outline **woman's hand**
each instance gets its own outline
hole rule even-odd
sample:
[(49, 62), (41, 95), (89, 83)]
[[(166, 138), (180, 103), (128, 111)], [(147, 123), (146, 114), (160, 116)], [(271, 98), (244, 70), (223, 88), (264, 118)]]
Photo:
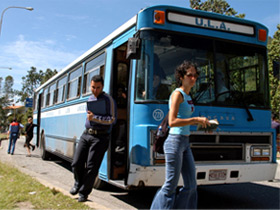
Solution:
[(197, 120), (198, 124), (201, 124), (203, 128), (207, 128), (205, 127), (210, 126), (209, 120), (205, 117), (197, 117)]
[(93, 119), (94, 114), (90, 111), (86, 112), (89, 113), (87, 115), (87, 119), (90, 121), (94, 120)]

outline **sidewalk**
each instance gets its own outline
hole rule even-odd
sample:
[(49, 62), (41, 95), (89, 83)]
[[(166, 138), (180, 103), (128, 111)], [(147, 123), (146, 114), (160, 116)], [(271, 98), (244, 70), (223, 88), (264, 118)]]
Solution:
[[(72, 172), (60, 165), (56, 162), (50, 161), (42, 161), (40, 157), (40, 151), (37, 147), (32, 153), (32, 157), (26, 157), (27, 153), (26, 148), (22, 148), (26, 138), (22, 136), (21, 138), (17, 140), (16, 146), (15, 150), (14, 155), (8, 155), (7, 152), (8, 144), (8, 140), (3, 140), (1, 145), (0, 154), (0, 162), (7, 163), (15, 167), (22, 172), (36, 179), (42, 184), (47, 187), (51, 189), (55, 189), (65, 195), (70, 197), (74, 199), (78, 199), (78, 196), (72, 196), (69, 192), (74, 182), (73, 176)], [(88, 197), (89, 201), (85, 202), (90, 208), (101, 209), (110, 209), (104, 206), (97, 203), (93, 193)]]

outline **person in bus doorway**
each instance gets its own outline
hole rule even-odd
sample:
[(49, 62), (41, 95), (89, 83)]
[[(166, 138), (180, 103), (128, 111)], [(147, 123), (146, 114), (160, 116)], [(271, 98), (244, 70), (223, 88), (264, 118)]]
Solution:
[(79, 141), (78, 146), (75, 152), (72, 164), (72, 168), (74, 176), (75, 182), (70, 192), (73, 195), (79, 194), (78, 202), (83, 202), (87, 201), (88, 195), (91, 193), (95, 179), (98, 174), (99, 169), (103, 158), (105, 153), (108, 148), (109, 144), (110, 134), (112, 129), (112, 125), (116, 122), (116, 118), (117, 114), (116, 109), (116, 104), (112, 97), (104, 92), (103, 93), (104, 81), (101, 75), (94, 75), (91, 80), (91, 90), (93, 95), (90, 96), (88, 101), (102, 100), (106, 100), (106, 114), (102, 115), (103, 116), (94, 115), (91, 111), (87, 111), (87, 116), (85, 124), (85, 130), (81, 136)]
[(8, 149), (7, 153), (13, 155), (14, 153), (16, 142), (19, 137), (21, 127), (22, 129), (23, 127), (23, 125), (18, 122), (16, 118), (14, 118), (12, 122), (10, 124), (8, 134), (9, 136), (10, 134), (9, 138), (9, 142)]
[(32, 151), (34, 151), (35, 147), (35, 145), (33, 145), (30, 143), (33, 137), (33, 131), (34, 127), (37, 127), (37, 125), (33, 123), (33, 119), (32, 116), (28, 116), (28, 123), (27, 123), (25, 128), (26, 136), (26, 140), (24, 146), (25, 147), (27, 148), (27, 153), (28, 151), (27, 157), (31, 157), (30, 147), (31, 149), (32, 147)]
[[(165, 163), (166, 164), (165, 171), (165, 180), (164, 184), (156, 194), (152, 203), (151, 209), (193, 209), (197, 208), (197, 190), (195, 166), (194, 159), (191, 150), (189, 141), (190, 129), (190, 125), (200, 124), (204, 127), (210, 125), (208, 119), (204, 117), (190, 117), (194, 111), (194, 105), (190, 96), (190, 90), (195, 85), (198, 74), (196, 65), (193, 62), (185, 61), (175, 69), (175, 75), (177, 87), (171, 94), (169, 101), (169, 123), (170, 129), (168, 137), (164, 143)], [(176, 196), (176, 190), (180, 175), (182, 173), (183, 185)]]

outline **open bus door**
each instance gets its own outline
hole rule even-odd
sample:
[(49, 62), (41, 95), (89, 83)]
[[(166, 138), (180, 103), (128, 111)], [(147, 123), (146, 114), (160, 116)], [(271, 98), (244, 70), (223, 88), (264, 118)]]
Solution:
[(130, 64), (130, 60), (127, 59), (126, 56), (127, 43), (125, 43), (120, 46), (114, 49), (113, 62), (113, 74), (112, 93), (113, 97), (116, 102), (118, 115), (116, 123), (113, 128), (112, 135), (110, 150), (110, 180), (115, 181), (123, 186), (127, 185), (128, 170), (128, 166), (129, 162), (128, 159), (128, 155), (129, 119), (129, 92)]
[(36, 145), (37, 147), (41, 146), (39, 145), (40, 139), (40, 129), (41, 113), (41, 102), (42, 94), (40, 94), (38, 95), (37, 104), (37, 132)]

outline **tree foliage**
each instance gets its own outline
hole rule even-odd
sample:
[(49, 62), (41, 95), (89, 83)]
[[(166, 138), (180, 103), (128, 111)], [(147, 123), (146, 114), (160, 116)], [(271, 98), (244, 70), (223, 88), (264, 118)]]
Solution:
[(268, 45), (268, 63), (269, 67), (270, 85), (271, 104), (272, 112), (274, 112), (277, 116), (279, 120), (280, 104), (280, 80), (279, 71), (278, 74), (278, 78), (274, 77), (273, 70), (273, 61), (277, 61), (279, 64), (280, 60), (280, 24), (278, 24), (277, 29), (277, 30), (274, 35), (272, 41), (271, 39)]
[(21, 97), (21, 101), (24, 101), (26, 98), (31, 97), (32, 97), (35, 89), (36, 89), (57, 73), (57, 71), (56, 70), (46, 69), (46, 71), (44, 73), (41, 69), (38, 73), (37, 70), (35, 67), (31, 67), (31, 68), (28, 72), (28, 74), (24, 77), (22, 77), (22, 90), (18, 92), (18, 96), (19, 94)]
[(201, 2), (201, 0), (190, 0), (190, 7), (194, 9), (201, 10), (205, 11), (212, 12), (229, 16), (233, 16), (241, 18), (245, 18), (245, 14), (236, 14), (239, 13), (232, 8), (230, 6), (225, 0), (206, 0), (205, 2)]
[(9, 98), (13, 97), (14, 91), (12, 87), (13, 87), (14, 81), (13, 77), (12, 76), (8, 76), (5, 78), (4, 89), (4, 95), (8, 98)]

